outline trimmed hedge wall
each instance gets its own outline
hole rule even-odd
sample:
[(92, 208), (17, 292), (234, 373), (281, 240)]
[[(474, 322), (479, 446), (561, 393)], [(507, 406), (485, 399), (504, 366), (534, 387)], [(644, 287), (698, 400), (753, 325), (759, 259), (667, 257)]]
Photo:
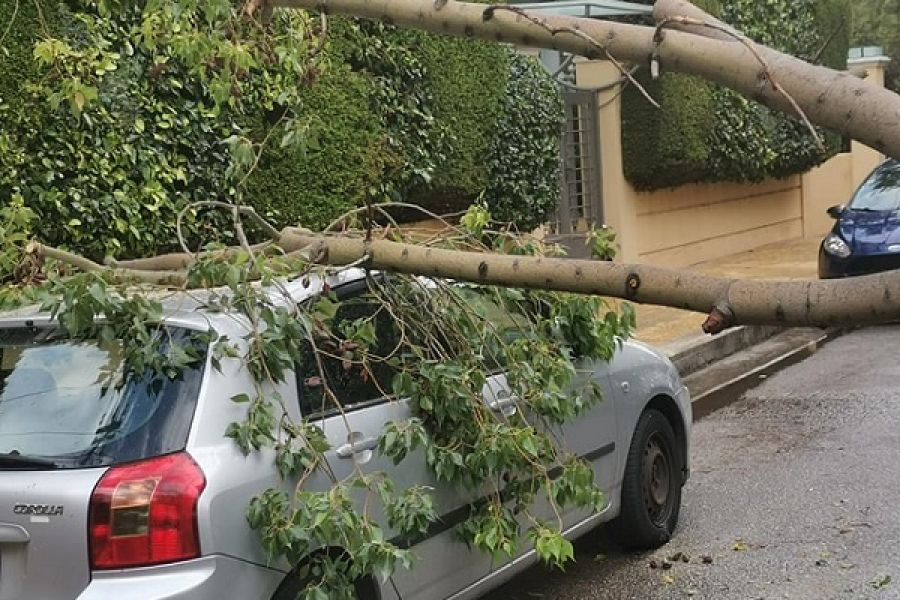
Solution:
[(328, 70), (303, 98), (302, 111), (312, 119), (317, 138), (321, 138), (317, 150), (309, 150), (304, 153), (294, 149), (270, 148), (248, 183), (246, 201), (271, 218), (285, 224), (299, 224), (312, 228), (323, 228), (337, 215), (361, 203), (373, 182), (377, 181), (385, 169), (388, 157), (383, 146), (383, 132), (369, 110), (371, 87), (365, 76), (352, 72), (347, 65), (337, 64)]
[(474, 192), (483, 190), (488, 183), (490, 175), (485, 165), (485, 157), (495, 125), (502, 111), (511, 55), (510, 50), (499, 45), (456, 38), (418, 34), (421, 44), (419, 52), (428, 75), (426, 84), (433, 94), (435, 118), (438, 126), (451, 133), (451, 139), (446, 151), (446, 168), (437, 171), (430, 185), (416, 194), (419, 202), (426, 203), (427, 194), (439, 191), (443, 201), (461, 200), (466, 206), (471, 200)]
[(707, 136), (714, 123), (712, 86), (701, 79), (678, 74), (665, 73), (655, 82), (643, 70), (636, 77), (649, 94), (659, 102), (663, 109), (657, 109), (646, 100), (634, 86), (628, 86), (623, 93), (622, 106), (622, 139), (623, 167), (627, 179), (640, 189), (651, 189), (674, 186), (689, 182), (703, 180), (706, 175), (710, 149)]
[(560, 173), (559, 138), (563, 120), (563, 109), (561, 99), (556, 92), (556, 84), (548, 78), (544, 68), (536, 60), (515, 54), (510, 62), (510, 76), (500, 117), (496, 123), (484, 165), (490, 178), (483, 197), (495, 220), (514, 222), (522, 229), (533, 228), (549, 220), (558, 206)]
[[(811, 135), (797, 119), (770, 111), (730, 90), (719, 88), (693, 77), (669, 73), (653, 83), (643, 72), (638, 78), (663, 107), (655, 110), (632, 86), (624, 91), (622, 136), (624, 171), (627, 179), (638, 189), (651, 190), (697, 182), (728, 181), (758, 181), (768, 178), (781, 178), (806, 171), (838, 152), (840, 141), (838, 136), (821, 131), (828, 149), (824, 156), (817, 149)], [(732, 0), (722, 3), (717, 0), (706, 0), (697, 4), (741, 30), (755, 40), (786, 52), (836, 68), (845, 69), (849, 41), (848, 32), (842, 21), (849, 18), (849, 6), (841, 0)]]
[[(436, 212), (463, 209), (482, 196), (495, 213), (526, 228), (542, 220), (559, 198), (555, 172), (562, 111), (557, 90), (541, 67), (505, 46), (435, 36), (337, 17), (329, 19), (329, 39), (321, 69), (300, 82), (286, 79), (275, 64), (259, 68), (272, 76), (247, 79), (242, 95), (248, 99), (211, 112), (211, 90), (164, 47), (148, 52), (132, 39), (141, 18), (140, 7), (105, 18), (80, 3), (72, 3), (92, 25), (86, 30), (67, 9), (53, 10), (56, 0), (42, 0), (41, 7), (52, 31), (75, 49), (99, 45), (119, 53), (116, 69), (92, 80), (99, 97), (80, 115), (66, 102), (52, 107), (55, 82), (32, 59), (35, 43), (47, 36), (29, 1), (21, 3), (7, 44), (11, 57), (0, 63), (0, 204), (20, 194), (46, 225), (42, 235), (47, 242), (82, 251), (94, 258), (148, 254), (175, 247), (174, 216), (185, 206), (199, 199), (239, 197), (279, 223), (319, 227), (366, 200), (413, 200)], [(236, 189), (227, 137), (261, 142), (285, 113), (311, 131), (304, 144), (281, 147), (276, 132), (242, 191)], [(199, 219), (188, 233), (191, 241), (215, 239), (219, 228), (228, 242), (227, 219)], [(296, 102), (281, 107), (278, 85), (303, 90)], [(499, 134), (507, 145), (521, 139), (520, 151), (507, 152), (494, 141)], [(0, 23), (12, 20), (10, 3), (0, 1)], [(546, 117), (543, 128), (522, 117), (529, 114)], [(159, 55), (167, 60), (165, 69), (157, 70)], [(287, 19), (278, 21), (278, 27), (292, 27)]]

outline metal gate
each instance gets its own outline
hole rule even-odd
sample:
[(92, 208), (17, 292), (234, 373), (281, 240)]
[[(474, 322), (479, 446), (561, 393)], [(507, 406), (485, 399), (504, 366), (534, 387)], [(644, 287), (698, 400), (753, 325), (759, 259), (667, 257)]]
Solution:
[(568, 90), (563, 93), (565, 105), (565, 121), (561, 143), (561, 191), (557, 222), (556, 233), (563, 235), (582, 232), (593, 224), (604, 224), (598, 120), (598, 93), (591, 91), (580, 91)]

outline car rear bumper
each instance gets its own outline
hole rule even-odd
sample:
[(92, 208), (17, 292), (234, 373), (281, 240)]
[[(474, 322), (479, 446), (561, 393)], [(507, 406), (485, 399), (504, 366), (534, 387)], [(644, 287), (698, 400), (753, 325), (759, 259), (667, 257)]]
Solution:
[(220, 555), (215, 555), (173, 564), (114, 571), (97, 571), (92, 574), (91, 583), (75, 600), (214, 600), (233, 599), (250, 600), (269, 600), (285, 575), (281, 572), (243, 561)]

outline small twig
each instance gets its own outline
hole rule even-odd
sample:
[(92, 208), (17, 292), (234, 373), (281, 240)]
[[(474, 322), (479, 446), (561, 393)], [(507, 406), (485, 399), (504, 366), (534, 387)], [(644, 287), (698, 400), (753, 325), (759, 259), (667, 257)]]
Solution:
[[(281, 124), (286, 118), (287, 113), (285, 111), (279, 118), (269, 129), (263, 139), (258, 145), (258, 150), (255, 154), (253, 163), (234, 188), (239, 190), (242, 189), (251, 175), (255, 172), (258, 167), (269, 141), (271, 137)], [(252, 145), (252, 140), (245, 138)]]
[(236, 236), (242, 249), (250, 255), (251, 259), (254, 258), (254, 253), (248, 241), (244, 230), (240, 212), (238, 207), (236, 204), (232, 210), (233, 222)]
[(236, 209), (241, 214), (250, 217), (265, 230), (266, 234), (277, 243), (281, 236), (281, 232), (265, 219), (252, 207), (244, 205), (236, 205), (228, 202), (208, 200), (194, 202), (186, 206), (178, 213), (176, 221), (176, 233), (184, 253), (196, 258), (196, 253), (192, 252), (187, 245), (183, 233), (183, 220), (185, 215), (189, 210), (197, 208), (206, 207), (225, 209), (231, 211)]
[(365, 197), (365, 224), (364, 222), (365, 230), (365, 241), (369, 244), (372, 240), (372, 231), (374, 224), (374, 216), (373, 205), (370, 198), (367, 193)]
[(680, 16), (663, 18), (657, 25), (657, 35), (653, 36), (657, 45), (661, 44), (663, 37), (660, 32), (671, 23), (709, 28), (723, 33), (734, 38), (745, 46), (753, 55), (763, 68), (763, 76), (770, 84), (775, 92), (784, 97), (811, 133), (820, 151), (825, 152), (826, 148), (821, 137), (803, 110), (795, 100), (772, 75), (769, 64), (759, 52), (754, 42), (741, 33), (726, 25)]
[[(575, 91), (594, 92), (605, 92), (630, 83), (628, 78), (624, 76), (621, 76), (614, 81), (601, 85), (588, 87), (572, 84), (564, 80), (555, 77), (555, 82), (561, 86)], [(640, 65), (635, 65), (628, 71), (631, 76), (640, 69)], [(621, 87), (619, 91), (621, 93)]]
[(660, 106), (637, 80), (631, 74), (609, 51), (607, 47), (583, 31), (572, 27), (562, 27), (556, 28), (552, 27), (544, 20), (531, 14), (522, 8), (510, 5), (492, 5), (484, 10), (483, 19), (487, 21), (493, 18), (493, 14), (499, 10), (511, 12), (542, 28), (553, 36), (568, 33), (586, 42), (591, 46), (600, 51), (642, 94), (654, 107), (660, 108)]
[(15, 2), (10, 20), (0, 39), (0, 47), (2, 47), (3, 43), (10, 32), (16, 20), (20, 6), (20, 0), (15, 0)]
[(52, 33), (45, 18), (41, 5), (40, 0), (31, 0), (34, 6), (41, 26), (44, 34), (48, 37), (53, 37)]
[(838, 34), (842, 31), (845, 26), (845, 22), (841, 21), (835, 29), (831, 33), (817, 52), (809, 62), (815, 64), (819, 62), (822, 56), (834, 40)]
[(307, 55), (306, 60), (310, 61), (315, 58), (324, 50), (328, 34), (328, 25), (327, 14), (323, 11), (319, 13), (320, 19), (320, 25), (319, 40), (317, 46), (310, 50)]

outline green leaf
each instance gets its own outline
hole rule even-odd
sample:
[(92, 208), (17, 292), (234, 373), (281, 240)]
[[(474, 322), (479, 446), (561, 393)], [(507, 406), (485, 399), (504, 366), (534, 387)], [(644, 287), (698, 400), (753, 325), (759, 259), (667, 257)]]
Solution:
[(238, 394), (231, 397), (231, 401), (237, 404), (242, 404), (250, 402), (250, 397), (246, 394)]

